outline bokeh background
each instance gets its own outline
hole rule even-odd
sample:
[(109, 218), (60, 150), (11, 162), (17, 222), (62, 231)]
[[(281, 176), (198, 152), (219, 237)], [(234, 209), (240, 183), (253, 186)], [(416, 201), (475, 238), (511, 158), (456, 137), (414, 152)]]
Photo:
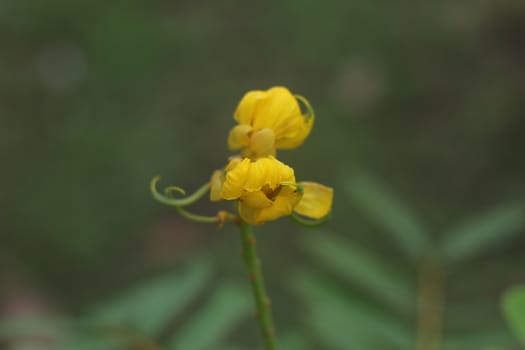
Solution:
[[(257, 229), (258, 245), (283, 349), (519, 349), (500, 307), (505, 290), (525, 281), (525, 160), (523, 156), (525, 129), (525, 7), (520, 0), (435, 1), (431, 2), (327, 1), (122, 1), (1, 0), (0, 5), (0, 137), (2, 164), (0, 175), (0, 349), (166, 349), (201, 350), (261, 348), (235, 225), (218, 228), (189, 222), (153, 200), (147, 187), (152, 176), (162, 175), (162, 185), (177, 184), (191, 191), (207, 181), (213, 170), (223, 166), (229, 154), (225, 143), (236, 104), (246, 91), (283, 85), (311, 100), (317, 119), (313, 132), (301, 149), (280, 152), (280, 159), (294, 167), (299, 179), (317, 181), (335, 187), (334, 219), (320, 229), (304, 229), (285, 219)], [(212, 214), (227, 207), (200, 201), (192, 211)]]

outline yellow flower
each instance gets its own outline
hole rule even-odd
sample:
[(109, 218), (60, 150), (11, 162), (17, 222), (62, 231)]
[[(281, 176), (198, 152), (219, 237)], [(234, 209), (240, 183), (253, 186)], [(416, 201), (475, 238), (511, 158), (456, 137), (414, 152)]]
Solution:
[(214, 172), (211, 181), (210, 199), (214, 201), (222, 199), (231, 200), (239, 200), (238, 211), (241, 218), (249, 224), (261, 224), (285, 216), (291, 215), (294, 210), (301, 215), (316, 219), (326, 216), (330, 211), (333, 195), (333, 189), (313, 182), (304, 182), (297, 184), (295, 181), (294, 170), (273, 157), (271, 156), (254, 160), (247, 158), (233, 158), (224, 170)]
[[(237, 107), (233, 118), (239, 123), (230, 132), (228, 139), (228, 145), (231, 150), (241, 149), (244, 156), (253, 158), (276, 155), (276, 149), (292, 149), (301, 145), (309, 134), (314, 122), (314, 116), (311, 108), (307, 100), (299, 96), (295, 97), (286, 87), (273, 87), (266, 91), (257, 90), (246, 93)], [(304, 103), (309, 110), (307, 114), (302, 114), (298, 99)]]

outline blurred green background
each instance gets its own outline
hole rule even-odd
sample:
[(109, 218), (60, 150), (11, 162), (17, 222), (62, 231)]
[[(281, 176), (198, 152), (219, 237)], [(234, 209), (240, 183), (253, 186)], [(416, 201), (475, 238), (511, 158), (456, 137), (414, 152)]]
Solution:
[[(259, 249), (283, 349), (519, 349), (519, 345), (500, 308), (502, 295), (509, 287), (525, 282), (525, 160), (523, 156), (525, 128), (525, 7), (521, 0), (400, 2), (354, 0), (346, 1), (135, 1), (0, 0), (0, 138), (2, 162), (0, 194), (0, 349), (130, 349), (217, 350), (262, 348), (234, 224), (223, 229), (186, 222), (170, 208), (157, 204), (147, 190), (151, 177), (162, 174), (162, 185), (177, 184), (191, 191), (207, 181), (213, 170), (223, 166), (229, 154), (225, 143), (236, 104), (246, 91), (283, 85), (308, 98), (317, 112), (316, 126), (302, 148), (278, 154), (284, 162), (294, 167), (298, 179), (318, 181), (336, 188), (333, 220), (321, 229), (303, 229), (284, 219), (257, 229)], [(192, 210), (212, 214), (222, 207), (202, 201)]]

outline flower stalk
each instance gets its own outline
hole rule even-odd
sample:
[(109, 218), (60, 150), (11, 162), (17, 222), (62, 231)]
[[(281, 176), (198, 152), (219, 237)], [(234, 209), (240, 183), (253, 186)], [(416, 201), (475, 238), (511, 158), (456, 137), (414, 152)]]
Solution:
[[(278, 350), (277, 341), (270, 306), (270, 300), (266, 294), (260, 263), (256, 254), (255, 241), (251, 225), (259, 225), (285, 217), (290, 217), (294, 222), (307, 227), (319, 226), (329, 220), (333, 198), (333, 189), (318, 183), (309, 181), (296, 181), (294, 169), (278, 160), (276, 156), (277, 150), (298, 148), (310, 134), (315, 118), (314, 111), (307, 99), (299, 95), (293, 95), (287, 88), (277, 86), (264, 91), (256, 90), (247, 92), (241, 100), (234, 114), (234, 118), (237, 123), (231, 130), (227, 139), (228, 147), (240, 153), (229, 158), (228, 164), (222, 168), (214, 171), (209, 181), (188, 196), (183, 189), (177, 186), (169, 186), (160, 191), (157, 187), (160, 177), (154, 177), (150, 183), (150, 190), (154, 198), (162, 204), (174, 207), (181, 216), (195, 222), (211, 224), (217, 224), (219, 228), (230, 222), (237, 222), (240, 230), (244, 261), (247, 269), (257, 310), (257, 318), (262, 332), (266, 350)], [(209, 193), (210, 202), (235, 201), (235, 208), (233, 212), (221, 210), (214, 216), (198, 215), (185, 209)]]
[(265, 350), (278, 350), (278, 348), (274, 325), (271, 312), (270, 300), (266, 294), (260, 263), (256, 253), (256, 241), (252, 231), (252, 227), (241, 220), (239, 223), (243, 253), (242, 253), (249, 276), (252, 288), (253, 297), (254, 297), (257, 309), (257, 317), (263, 336), (265, 344)]

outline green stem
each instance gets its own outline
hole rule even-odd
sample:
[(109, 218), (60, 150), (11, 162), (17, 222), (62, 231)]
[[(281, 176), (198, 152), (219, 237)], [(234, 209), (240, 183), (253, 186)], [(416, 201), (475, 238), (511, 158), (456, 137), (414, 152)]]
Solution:
[(260, 260), (257, 258), (255, 246), (256, 242), (252, 231), (251, 226), (241, 221), (239, 225), (241, 233), (241, 237), (243, 250), (243, 256), (248, 271), (254, 297), (257, 308), (258, 315), (258, 319), (265, 342), (265, 350), (276, 350), (278, 349), (276, 336), (270, 308), (270, 301), (265, 292), (264, 282), (260, 266)]

